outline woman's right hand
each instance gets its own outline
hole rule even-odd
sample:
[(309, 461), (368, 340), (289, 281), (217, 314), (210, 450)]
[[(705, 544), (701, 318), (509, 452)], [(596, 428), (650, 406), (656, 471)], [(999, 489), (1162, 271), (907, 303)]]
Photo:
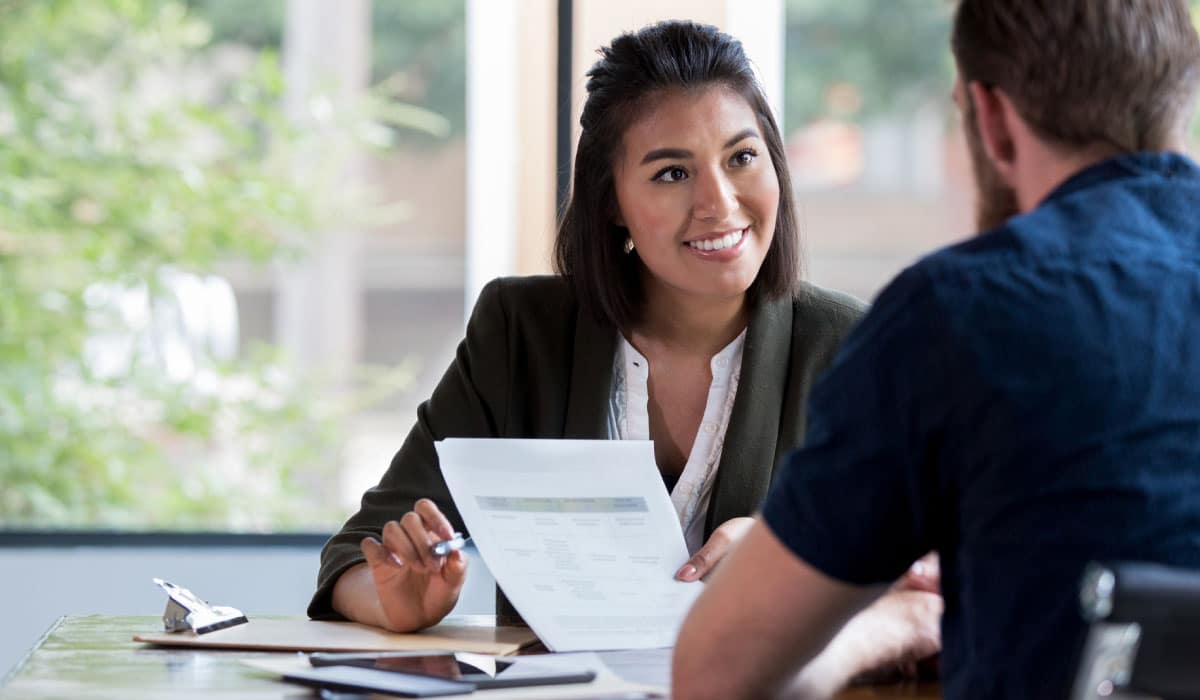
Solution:
[(433, 555), (432, 544), (449, 539), (454, 535), (450, 522), (430, 499), (421, 499), (398, 521), (389, 521), (383, 528), (381, 541), (371, 537), (364, 538), (360, 546), (368, 566), (379, 601), (383, 627), (396, 632), (410, 632), (436, 624), (452, 610), (457, 601), (465, 580), (467, 561), (463, 551), (455, 551), (444, 557)]

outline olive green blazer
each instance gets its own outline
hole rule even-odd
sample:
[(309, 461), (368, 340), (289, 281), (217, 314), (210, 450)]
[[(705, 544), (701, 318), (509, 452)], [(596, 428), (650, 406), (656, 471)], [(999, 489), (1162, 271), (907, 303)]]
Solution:
[[(581, 311), (569, 286), (557, 275), (497, 279), (482, 290), (455, 359), (432, 394), (418, 409), (417, 421), (377, 486), (364, 493), (360, 509), (323, 548), (316, 592), (307, 613), (315, 619), (338, 619), (330, 604), (334, 583), (345, 570), (363, 560), (358, 543), (367, 535), (378, 537), (384, 524), (412, 509), (416, 500), (425, 496), (435, 501), (458, 530), (466, 530), (440, 472), (433, 442), (450, 437), (607, 439), (607, 417), (618, 331)], [(850, 297), (806, 285), (795, 298), (761, 303), (752, 310), (745, 340), (739, 386), (714, 484), (706, 526), (706, 536), (726, 519), (753, 514), (765, 497), (777, 463), (804, 440), (806, 399), (818, 375), (830, 364), (843, 338), (865, 310), (861, 303)], [(500, 613), (512, 612), (502, 597)]]

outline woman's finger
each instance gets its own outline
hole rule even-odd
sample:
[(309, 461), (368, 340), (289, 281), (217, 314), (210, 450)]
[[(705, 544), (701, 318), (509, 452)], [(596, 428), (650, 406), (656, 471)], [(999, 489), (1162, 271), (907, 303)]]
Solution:
[(401, 518), (400, 524), (403, 531), (410, 541), (423, 566), (433, 569), (437, 568), (439, 564), (438, 559), (432, 552), (432, 546), (437, 539), (427, 528), (424, 520), (418, 513), (410, 511)]
[(436, 534), (439, 539), (444, 540), (451, 539), (454, 535), (454, 530), (452, 525), (434, 502), (429, 499), (421, 498), (414, 505), (414, 511), (420, 515), (424, 522), (426, 528)]
[(709, 574), (716, 566), (732, 549), (737, 542), (748, 532), (755, 522), (752, 517), (737, 517), (726, 521), (716, 528), (704, 546), (677, 571), (675, 578), (681, 581), (693, 581), (698, 580)]
[(396, 556), (392, 555), (380, 541), (372, 537), (365, 537), (360, 544), (360, 548), (369, 566), (373, 569), (382, 566), (387, 566), (398, 567), (403, 566), (403, 562)]
[(395, 521), (390, 521), (384, 526), (382, 544), (397, 563), (422, 569), (423, 565), (415, 548), (399, 522)]
[(467, 566), (467, 562), (466, 555), (461, 551), (452, 551), (445, 559), (442, 569), (442, 577), (446, 584), (456, 591), (459, 590), (465, 581)]
[(681, 581), (696, 581), (707, 575), (726, 554), (731, 544), (731, 539), (719, 529), (710, 537), (708, 542), (689, 559), (677, 572), (675, 578)]

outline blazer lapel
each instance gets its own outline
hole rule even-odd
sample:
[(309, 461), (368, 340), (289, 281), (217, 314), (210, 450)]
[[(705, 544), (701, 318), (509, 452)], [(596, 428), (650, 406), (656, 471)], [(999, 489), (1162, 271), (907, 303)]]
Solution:
[(760, 304), (752, 313), (744, 346), (738, 389), (725, 438), (706, 523), (706, 537), (720, 524), (733, 517), (752, 513), (758, 509), (767, 493), (775, 460), (791, 351), (793, 324), (793, 304), (790, 298)]
[(589, 314), (581, 310), (577, 314), (570, 384), (568, 391), (567, 410), (563, 437), (570, 439), (606, 439), (608, 408), (612, 378), (612, 370), (617, 343), (617, 331), (608, 325), (599, 323)]

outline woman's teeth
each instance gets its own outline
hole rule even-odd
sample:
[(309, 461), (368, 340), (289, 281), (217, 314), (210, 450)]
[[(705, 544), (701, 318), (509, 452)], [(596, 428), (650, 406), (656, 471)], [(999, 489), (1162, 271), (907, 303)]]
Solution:
[(739, 230), (725, 235), (719, 238), (687, 242), (687, 245), (697, 250), (706, 251), (722, 250), (733, 247), (738, 244), (745, 234), (745, 230)]

